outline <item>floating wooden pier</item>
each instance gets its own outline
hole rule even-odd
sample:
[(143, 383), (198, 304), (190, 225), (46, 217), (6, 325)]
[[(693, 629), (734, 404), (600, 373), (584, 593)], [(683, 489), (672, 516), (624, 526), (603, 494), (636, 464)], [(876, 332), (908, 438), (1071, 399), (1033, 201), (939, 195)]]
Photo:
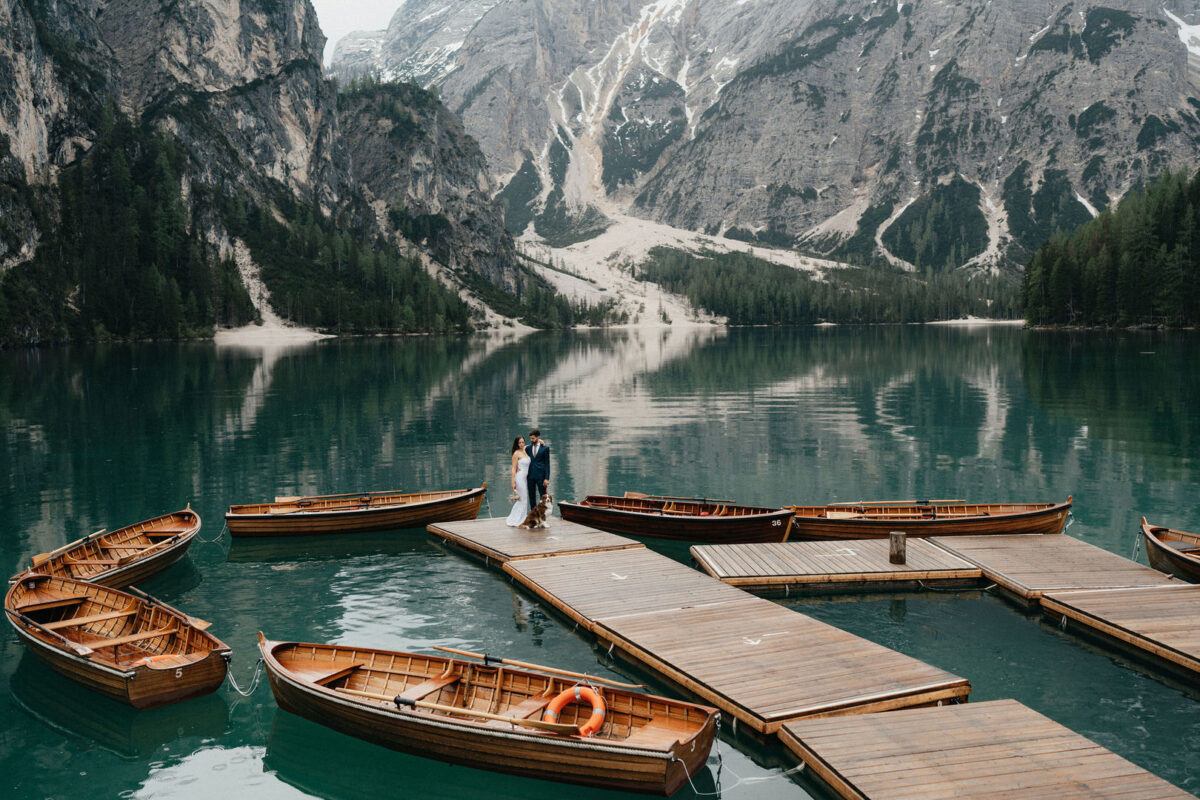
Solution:
[[(643, 665), (719, 707), (737, 721), (762, 734), (771, 734), (787, 721), (808, 716), (858, 713), (965, 700), (970, 690), (967, 680), (723, 583), (642, 546), (626, 547), (623, 539), (585, 529), (580, 540), (565, 544), (548, 539), (544, 533), (489, 525), (484, 521), (432, 524), (428, 531), (488, 559), (503, 562), (504, 572), (622, 656)], [(565, 533), (564, 523), (555, 519), (549, 531)]]
[(912, 798), (1018, 798), (1067, 800), (1191, 798), (1189, 794), (1014, 700), (998, 700), (942, 708), (910, 709), (881, 714), (795, 721), (786, 725), (780, 733), (781, 740), (842, 797), (851, 800), (898, 800)]
[(1200, 628), (1195, 623), (1200, 617), (1200, 585), (1179, 584), (1164, 587), (1047, 593), (1041, 599), (1043, 611), (1053, 617), (1066, 620), (1066, 624), (1081, 626), (1084, 632), (1105, 640), (1176, 672), (1182, 673), (1194, 680), (1200, 673)]
[(1066, 590), (1178, 585), (1179, 581), (1157, 571), (1077, 539), (1060, 534), (1023, 534), (961, 537), (937, 537), (930, 540), (947, 551), (979, 566), (987, 580), (996, 584), (1010, 596), (1032, 606), (1046, 593)]
[(861, 539), (844, 541), (805, 541), (774, 543), (693, 546), (690, 552), (702, 570), (724, 583), (760, 594), (786, 594), (847, 591), (885, 588), (890, 590), (915, 589), (925, 586), (950, 587), (968, 587), (978, 585), (983, 575), (980, 567), (951, 554), (925, 539), (908, 539), (906, 564), (889, 563), (889, 543), (887, 539)]
[(474, 556), (499, 563), (518, 559), (632, 548), (644, 548), (643, 544), (634, 540), (571, 522), (555, 519), (550, 520), (546, 528), (531, 530), (509, 527), (503, 518), (481, 519), (431, 524), (427, 529), (445, 541)]

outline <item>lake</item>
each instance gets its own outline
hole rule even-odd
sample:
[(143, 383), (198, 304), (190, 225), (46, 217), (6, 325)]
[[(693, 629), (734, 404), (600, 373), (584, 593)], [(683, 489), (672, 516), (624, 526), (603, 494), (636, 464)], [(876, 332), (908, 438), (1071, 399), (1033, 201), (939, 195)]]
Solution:
[[(270, 637), (424, 650), (437, 643), (615, 677), (633, 675), (495, 572), (444, 549), (422, 531), (233, 543), (221, 528), (226, 507), (290, 494), (490, 486), (485, 515), (506, 515), (510, 442), (536, 424), (552, 447), (552, 490), (561, 499), (628, 491), (729, 498), (755, 506), (879, 499), (961, 498), (979, 501), (1075, 501), (1070, 535), (1128, 557), (1134, 554), (1139, 517), (1185, 530), (1200, 530), (1200, 371), (1194, 368), (1197, 332), (1032, 332), (1005, 325), (770, 329), (677, 328), (466, 337), (333, 340), (271, 350), (218, 347), (211, 343), (109, 345), (0, 352), (0, 460), (0, 567), (12, 575), (29, 557), (101, 528), (115, 528), (192, 504), (205, 524), (188, 558), (140, 587), (213, 625), (211, 631), (235, 648), (231, 673), (244, 687), (254, 671), (258, 629)], [(0, 791), (13, 797), (128, 798), (219, 796), (377, 798), (381, 791), (421, 797), (606, 798), (612, 793), (491, 774), (391, 752), (278, 711), (265, 679), (247, 699), (231, 691), (142, 713), (84, 691), (27, 656), (7, 624), (0, 640)], [(790, 607), (970, 679), (973, 701), (1012, 697), (1195, 794), (1200, 789), (1199, 694), (979, 591), (792, 599)], [(728, 798), (822, 797), (781, 748), (725, 738), (720, 783)], [(695, 788), (712, 792), (718, 766), (715, 756)], [(658, 550), (687, 563), (687, 546), (651, 543)]]

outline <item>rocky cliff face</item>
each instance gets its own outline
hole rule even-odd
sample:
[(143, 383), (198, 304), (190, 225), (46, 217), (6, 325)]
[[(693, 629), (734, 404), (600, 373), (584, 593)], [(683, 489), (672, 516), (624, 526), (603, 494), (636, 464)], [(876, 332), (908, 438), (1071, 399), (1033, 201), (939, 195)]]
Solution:
[[(0, 267), (28, 259), (53, 214), (55, 171), (80, 159), (96, 139), (104, 113), (120, 113), (177, 141), (188, 155), (188, 169), (181, 182), (181, 194), (212, 243), (227, 241), (215, 204), (195, 202), (197, 195), (228, 196), (236, 192), (269, 210), (285, 203), (316, 207), (327, 216), (346, 219), (359, 235), (395, 237), (399, 232), (392, 218), (440, 213), (444, 228), (433, 254), (455, 269), (478, 273), (505, 290), (517, 285), (513, 255), (478, 148), (443, 107), (404, 111), (414, 132), (400, 141), (368, 131), (360, 103), (340, 108), (336, 87), (324, 77), (320, 61), (324, 38), (308, 0), (209, 0), (166, 4), (141, 0), (0, 0), (0, 235)], [(369, 125), (387, 125), (376, 117)]]
[(483, 148), (494, 171), (509, 183), (503, 194), (510, 220), (544, 222), (563, 208), (578, 217), (587, 207), (619, 205), (672, 225), (780, 245), (816, 248), (849, 259), (888, 260), (904, 267), (991, 266), (1016, 263), (1054, 229), (1081, 221), (1166, 168), (1195, 168), (1200, 129), (1200, 5), (1193, 0), (1164, 4), (1144, 0), (881, 3), (874, 0), (628, 0), (622, 3), (574, 0), (408, 0), (385, 30), (339, 42), (333, 68), (344, 73), (369, 70), (435, 83)]
[(339, 141), (346, 154), (348, 173), (375, 212), (378, 226), (427, 248), (439, 262), (454, 270), (480, 273), (496, 286), (512, 293), (519, 292), (512, 239), (504, 231), (502, 218), (491, 198), (494, 190), (483, 155), (458, 120), (435, 96), (412, 85), (389, 84), (347, 93), (339, 99)]

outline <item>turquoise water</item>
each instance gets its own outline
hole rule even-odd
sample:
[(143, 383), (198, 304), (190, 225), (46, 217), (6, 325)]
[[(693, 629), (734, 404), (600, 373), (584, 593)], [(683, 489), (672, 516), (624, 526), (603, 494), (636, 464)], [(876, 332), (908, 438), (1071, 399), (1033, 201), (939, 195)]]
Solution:
[[(630, 674), (496, 573), (442, 548), (421, 531), (271, 542), (218, 539), (226, 506), (296, 493), (466, 487), (488, 480), (490, 513), (506, 514), (508, 444), (536, 424), (553, 446), (553, 489), (560, 498), (633, 490), (726, 497), (754, 505), (932, 497), (989, 500), (1076, 500), (1071, 536), (1132, 556), (1138, 519), (1200, 531), (1197, 461), (1200, 379), (1191, 366), (1200, 338), (1190, 333), (1050, 334), (1006, 328), (874, 328), (627, 331), (532, 335), (508, 342), (482, 337), (336, 340), (272, 351), (220, 348), (208, 343), (126, 345), (0, 352), (0, 478), (0, 567), (12, 574), (26, 558), (94, 530), (117, 527), (192, 503), (206, 523), (190, 557), (141, 588), (213, 624), (212, 631), (234, 648), (233, 676), (247, 684), (256, 662), (255, 635), (421, 650), (440, 643), (608, 675)], [(382, 791), (421, 797), (598, 797), (612, 794), (447, 766), (353, 740), (277, 710), (265, 681), (248, 699), (228, 691), (163, 709), (139, 713), (81, 690), (26, 655), (7, 625), (0, 640), (0, 794), (33, 797), (190, 797), (252, 790), (260, 797), (377, 798)], [(790, 600), (799, 610), (971, 679), (973, 700), (1013, 697), (1195, 794), (1200, 786), (1200, 695), (980, 592)], [(780, 748), (726, 738), (720, 780), (726, 797), (807, 797), (818, 791)], [(655, 542), (656, 549), (686, 562), (686, 547)], [(716, 758), (696, 788), (714, 789)]]

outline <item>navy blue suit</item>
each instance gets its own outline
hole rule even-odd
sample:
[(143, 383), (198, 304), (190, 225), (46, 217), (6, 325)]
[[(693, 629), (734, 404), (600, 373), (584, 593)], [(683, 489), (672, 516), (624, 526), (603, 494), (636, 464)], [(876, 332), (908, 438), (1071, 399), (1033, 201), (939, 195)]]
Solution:
[(526, 454), (530, 456), (531, 461), (527, 475), (527, 481), (529, 493), (529, 500), (531, 507), (536, 504), (541, 495), (547, 494), (543, 481), (548, 481), (550, 477), (550, 446), (544, 442), (539, 442), (537, 456), (533, 452), (533, 446), (529, 445), (525, 449)]

